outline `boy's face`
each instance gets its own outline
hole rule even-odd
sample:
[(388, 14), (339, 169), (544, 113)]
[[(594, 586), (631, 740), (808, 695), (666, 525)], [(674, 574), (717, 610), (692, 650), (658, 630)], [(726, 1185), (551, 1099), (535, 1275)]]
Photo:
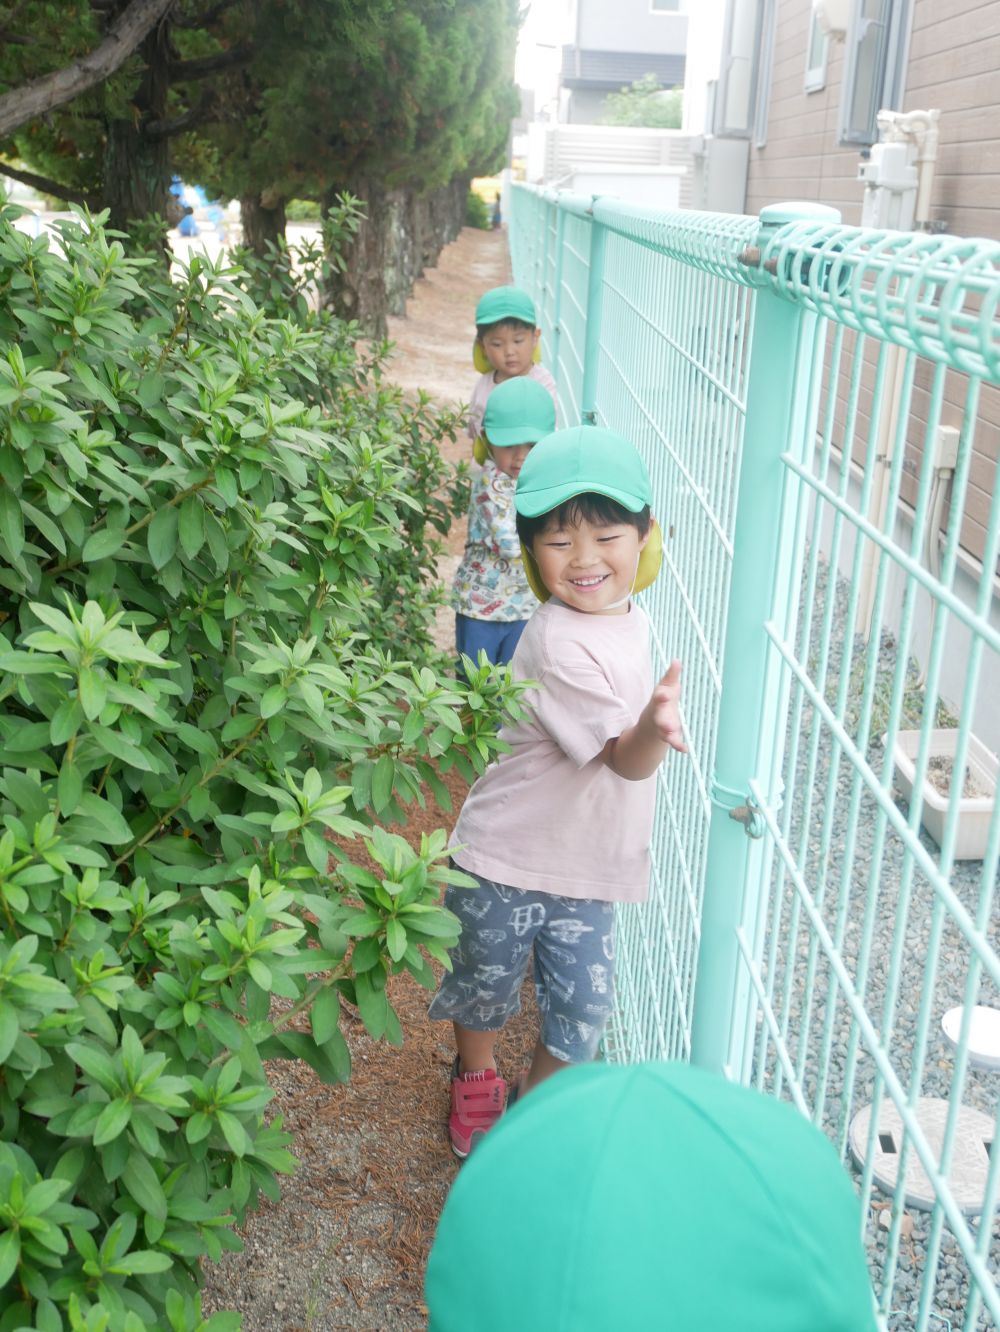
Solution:
[(487, 360), (494, 371), (494, 381), (499, 383), (528, 373), (531, 367), (534, 348), (540, 336), (540, 329), (501, 323), (489, 329), (479, 338)]
[(490, 454), (495, 465), (502, 472), (516, 480), (532, 446), (530, 443), (505, 446), (490, 445)]
[(542, 583), (550, 593), (572, 609), (589, 614), (626, 614), (629, 604), (615, 605), (630, 595), (636, 575), (640, 553), (649, 538), (649, 533), (642, 535), (629, 523), (597, 525), (582, 517), (578, 523), (559, 526), (554, 519), (534, 537), (532, 551)]

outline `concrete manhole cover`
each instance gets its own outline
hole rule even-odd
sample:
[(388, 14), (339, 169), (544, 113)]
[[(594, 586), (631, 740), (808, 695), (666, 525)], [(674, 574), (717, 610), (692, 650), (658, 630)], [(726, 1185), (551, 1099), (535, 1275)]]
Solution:
[[(980, 1214), (986, 1188), (994, 1130), (993, 1119), (965, 1105), (959, 1107), (948, 1177), (948, 1183), (957, 1205), (966, 1215)], [(873, 1177), (888, 1195), (896, 1192), (899, 1179), (899, 1163), (903, 1142), (903, 1120), (895, 1104), (887, 1100), (881, 1106), (873, 1147)], [(935, 1156), (939, 1160), (950, 1104), (946, 1099), (921, 1097), (916, 1103), (915, 1116)], [(911, 1141), (908, 1151), (903, 1191), (906, 1204), (918, 1209), (931, 1210), (935, 1201), (934, 1189)], [(851, 1121), (849, 1136), (851, 1151), (859, 1165), (864, 1166), (867, 1151), (872, 1106), (861, 1109)]]

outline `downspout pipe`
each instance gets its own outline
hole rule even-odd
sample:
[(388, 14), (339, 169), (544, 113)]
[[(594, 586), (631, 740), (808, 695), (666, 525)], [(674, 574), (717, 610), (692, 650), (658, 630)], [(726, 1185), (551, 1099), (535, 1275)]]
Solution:
[[(929, 230), (931, 198), (938, 150), (940, 109), (903, 112), (880, 110), (876, 118), (881, 142), (900, 142), (912, 144), (916, 149), (914, 160), (917, 170), (917, 189), (913, 207), (912, 230)], [(879, 528), (885, 521), (888, 478), (898, 432), (905, 364), (902, 348), (893, 346), (887, 350), (888, 366), (886, 380), (889, 390), (889, 400), (880, 416), (876, 448), (876, 471), (869, 511)], [(856, 631), (867, 639), (871, 631), (871, 620), (878, 566), (873, 553), (866, 549), (862, 565), (862, 581), (855, 626)]]

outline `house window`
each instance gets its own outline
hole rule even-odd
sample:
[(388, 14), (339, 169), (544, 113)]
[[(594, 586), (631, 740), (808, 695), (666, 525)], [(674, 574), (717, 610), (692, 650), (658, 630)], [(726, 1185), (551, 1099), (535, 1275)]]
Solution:
[(906, 56), (909, 37), (912, 0), (855, 0), (853, 16), (847, 38), (846, 62), (840, 117), (840, 144), (870, 146), (878, 137), (876, 115), (879, 109), (900, 109), (903, 97)]
[(753, 137), (756, 144), (761, 147), (765, 137), (775, 10), (774, 0), (728, 0), (723, 56), (717, 96), (715, 134), (725, 137)]
[(828, 47), (828, 36), (821, 28), (814, 12), (811, 16), (804, 87), (807, 93), (818, 91), (824, 88), (826, 83), (826, 70)]

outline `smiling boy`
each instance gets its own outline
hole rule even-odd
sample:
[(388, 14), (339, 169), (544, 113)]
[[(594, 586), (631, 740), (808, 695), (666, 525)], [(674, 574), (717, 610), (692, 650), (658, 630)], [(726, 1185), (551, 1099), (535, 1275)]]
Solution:
[(614, 1001), (614, 903), (644, 901), (648, 892), (656, 770), (668, 749), (685, 750), (679, 706), (680, 666), (676, 660), (654, 688), (650, 659), (648, 620), (631, 597), (657, 577), (661, 552), (659, 530), (650, 514), (651, 486), (645, 466), (631, 442), (607, 430), (588, 426), (554, 432), (534, 445), (519, 473), (514, 503), (526, 574), (541, 604), (527, 624), (511, 662), (514, 679), (536, 682), (525, 695), (526, 715), (500, 732), (509, 747), (470, 790), (451, 839), (453, 861), (478, 879), (479, 890), (448, 889), (445, 904), (462, 919), (462, 934), (429, 1014), (453, 1021), (457, 1053), (452, 1075), (449, 1130), (453, 1151), (463, 1157), (503, 1112), (506, 1085), (497, 1072), (493, 1049), (499, 1032), (519, 1007), (520, 986), (532, 954), (542, 1027), (531, 1065), (516, 1086), (524, 1094), (560, 1068), (593, 1060)]

